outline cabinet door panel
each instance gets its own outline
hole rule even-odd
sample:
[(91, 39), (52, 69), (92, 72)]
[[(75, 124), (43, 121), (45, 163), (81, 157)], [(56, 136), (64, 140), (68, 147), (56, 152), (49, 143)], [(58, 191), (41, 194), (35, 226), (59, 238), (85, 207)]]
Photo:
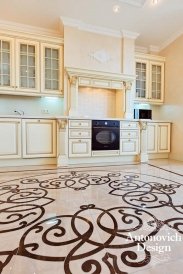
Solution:
[(16, 70), (17, 76), (16, 74), (16, 79), (17, 83), (16, 88), (17, 91), (26, 92), (34, 92), (39, 93), (40, 91), (40, 86), (39, 79), (40, 81), (39, 64), (40, 60), (39, 59), (39, 43), (30, 41), (29, 40), (17, 39), (16, 44), (16, 63), (17, 65)]
[(23, 121), (23, 157), (25, 158), (29, 158), (50, 157), (55, 157), (56, 155), (56, 122), (52, 120), (37, 120), (32, 119), (30, 120), (28, 119)]
[(8, 91), (16, 89), (15, 88), (15, 78), (14, 59), (14, 39), (12, 38), (7, 37), (3, 36), (0, 36), (0, 90), (4, 90)]
[(148, 98), (148, 81), (149, 65), (148, 61), (142, 60), (136, 60), (136, 98), (139, 99), (144, 99)]
[(158, 124), (156, 123), (149, 123), (147, 129), (147, 147), (148, 153), (157, 153), (158, 151), (157, 140), (158, 142)]
[(91, 155), (91, 139), (70, 139), (69, 142), (69, 157), (90, 157)]
[(159, 123), (158, 128), (158, 151), (159, 153), (166, 152), (170, 152), (170, 124), (168, 123)]
[(152, 62), (151, 60), (150, 65), (150, 86), (151, 94), (150, 99), (154, 101), (161, 102), (163, 102), (164, 98), (164, 63), (160, 62)]
[(21, 156), (21, 124), (20, 120), (16, 119), (9, 120), (5, 119), (0, 119), (0, 159), (13, 158), (20, 158)]
[(41, 66), (42, 73), (41, 80), (41, 92), (45, 93), (56, 94), (61, 95), (63, 92), (63, 47), (61, 46), (49, 44), (42, 43), (41, 46), (41, 61), (42, 59)]
[(136, 139), (121, 139), (120, 142), (120, 154), (123, 155), (137, 155), (139, 152), (138, 144), (138, 140)]

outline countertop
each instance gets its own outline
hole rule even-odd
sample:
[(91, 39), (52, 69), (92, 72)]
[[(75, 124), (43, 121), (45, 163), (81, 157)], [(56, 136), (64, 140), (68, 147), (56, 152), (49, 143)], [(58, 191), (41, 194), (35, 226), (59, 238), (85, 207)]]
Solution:
[(159, 123), (163, 122), (167, 122), (172, 123), (171, 121), (163, 120), (138, 119), (127, 119), (118, 117), (116, 118), (103, 118), (97, 117), (79, 116), (75, 117), (77, 116), (53, 115), (46, 114), (42, 115), (26, 115), (8, 114), (9, 115), (5, 114), (4, 115), (0, 115), (0, 118), (20, 119), (68, 119), (89, 120), (112, 120), (129, 121), (134, 121), (139, 122), (137, 121), (146, 122)]

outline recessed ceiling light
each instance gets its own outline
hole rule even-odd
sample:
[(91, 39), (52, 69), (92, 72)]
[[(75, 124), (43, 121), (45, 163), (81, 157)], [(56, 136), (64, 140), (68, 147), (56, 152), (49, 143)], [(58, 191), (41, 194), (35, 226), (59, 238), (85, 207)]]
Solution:
[(152, 0), (152, 4), (154, 5), (158, 4), (158, 0)]
[(120, 6), (118, 5), (114, 5), (113, 8), (113, 12), (115, 13), (119, 13), (120, 9)]

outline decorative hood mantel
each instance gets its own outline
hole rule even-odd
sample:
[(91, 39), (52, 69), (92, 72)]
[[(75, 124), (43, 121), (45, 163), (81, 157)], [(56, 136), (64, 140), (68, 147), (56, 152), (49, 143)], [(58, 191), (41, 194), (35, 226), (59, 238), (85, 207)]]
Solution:
[(82, 69), (66, 67), (65, 69), (66, 73), (67, 74), (70, 81), (72, 82), (74, 78), (79, 80), (78, 85), (85, 86), (91, 86), (95, 87), (98, 86), (103, 88), (120, 89), (126, 87), (124, 88), (130, 89), (130, 87), (132, 83), (135, 79), (135, 75), (120, 74), (114, 73), (102, 72), (91, 70)]
[[(68, 80), (69, 87), (68, 88), (68, 93), (69, 105), (70, 107), (67, 113), (71, 116), (79, 116), (79, 108), (78, 95), (80, 87), (88, 87), (96, 89), (96, 88), (101, 89), (116, 90), (116, 94), (119, 93), (117, 101), (118, 101), (118, 110), (116, 112), (116, 116), (121, 118), (125, 117), (126, 108), (127, 100), (126, 92), (131, 90), (132, 84), (135, 79), (135, 75), (131, 75), (112, 73), (81, 69), (76, 68), (66, 67), (65, 70), (65, 74)], [(122, 104), (119, 104), (120, 99)]]

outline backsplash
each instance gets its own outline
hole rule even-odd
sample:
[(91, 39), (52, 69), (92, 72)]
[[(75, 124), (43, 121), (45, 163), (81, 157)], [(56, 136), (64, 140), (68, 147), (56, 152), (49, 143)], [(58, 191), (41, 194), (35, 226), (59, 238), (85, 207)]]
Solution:
[(15, 110), (19, 110), (23, 111), (25, 115), (49, 115), (47, 114), (54, 115), (63, 115), (64, 113), (64, 100), (63, 98), (53, 97), (33, 97), (19, 96), (15, 96), (1, 95), (0, 98), (0, 115), (13, 115)]
[(116, 110), (116, 91), (114, 90), (103, 89), (95, 88), (80, 88), (79, 91), (79, 113), (84, 116), (88, 116), (92, 117), (92, 116), (96, 117), (105, 118), (109, 117), (111, 118), (115, 118)]

